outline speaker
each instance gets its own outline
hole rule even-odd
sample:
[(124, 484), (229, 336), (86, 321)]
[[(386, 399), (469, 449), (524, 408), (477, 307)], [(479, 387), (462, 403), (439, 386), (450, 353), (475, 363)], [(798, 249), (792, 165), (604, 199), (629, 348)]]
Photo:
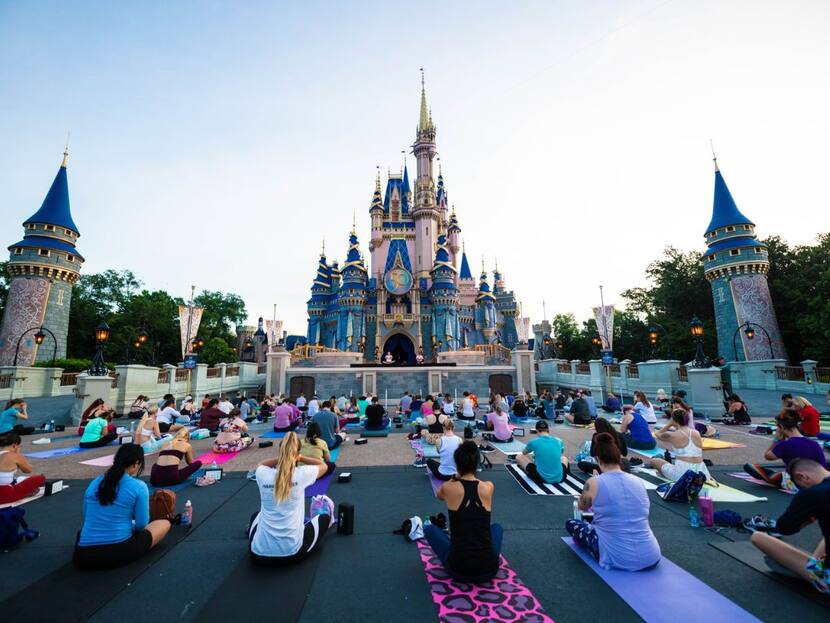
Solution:
[(350, 503), (343, 502), (338, 505), (337, 528), (337, 533), (344, 535), (352, 535), (354, 530), (354, 506)]

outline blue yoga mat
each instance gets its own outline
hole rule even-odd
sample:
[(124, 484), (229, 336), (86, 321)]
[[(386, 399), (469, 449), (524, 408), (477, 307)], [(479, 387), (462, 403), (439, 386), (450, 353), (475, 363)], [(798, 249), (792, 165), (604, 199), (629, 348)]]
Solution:
[(689, 611), (691, 597), (695, 620), (704, 621), (720, 621), (762, 623), (758, 619), (683, 569), (664, 557), (655, 567), (643, 571), (635, 572), (602, 569), (596, 561), (569, 536), (561, 539), (642, 618), (650, 622), (672, 622), (677, 620), (679, 612)]
[(261, 438), (276, 439), (282, 438), (287, 434), (284, 432), (270, 431), (258, 436)]
[[(70, 447), (58, 448), (28, 453), (25, 453), (25, 456), (33, 458), (42, 458), (40, 459), (59, 457), (94, 449), (97, 448), (83, 448), (79, 446), (68, 446)], [(117, 440), (105, 446), (98, 446), (101, 447), (106, 447), (119, 445)]]
[(336, 462), (338, 456), (341, 448), (339, 445), (338, 447), (333, 450), (330, 451), (331, 460), (332, 462)]
[(629, 446), (628, 449), (633, 452), (652, 458), (662, 458), (664, 454), (665, 450), (659, 447), (650, 450), (636, 449)]

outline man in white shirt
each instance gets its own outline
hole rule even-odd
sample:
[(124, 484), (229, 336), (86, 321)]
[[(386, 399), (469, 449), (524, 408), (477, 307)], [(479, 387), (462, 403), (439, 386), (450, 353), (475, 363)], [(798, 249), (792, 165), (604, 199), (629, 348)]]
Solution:
[(307, 413), (309, 418), (313, 417), (320, 409), (319, 400), (317, 395), (314, 395), (308, 404), (308, 409)]
[(301, 410), (305, 408), (307, 404), (307, 400), (305, 397), (303, 392), (300, 392), (300, 393), (295, 402), (295, 405)]
[(348, 402), (346, 397), (345, 394), (341, 394), (341, 396), (337, 399), (336, 404), (337, 409), (341, 412), (345, 411)]
[(227, 415), (234, 409), (233, 405), (227, 397), (228, 396), (222, 395), (219, 402), (217, 408)]

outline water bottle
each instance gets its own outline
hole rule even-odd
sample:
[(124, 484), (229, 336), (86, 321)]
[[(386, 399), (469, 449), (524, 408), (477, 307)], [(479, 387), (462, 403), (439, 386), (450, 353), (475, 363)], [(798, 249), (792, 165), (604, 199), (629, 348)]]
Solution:
[(185, 526), (189, 526), (192, 521), (192, 504), (190, 500), (187, 500), (181, 518), (181, 525)]
[(582, 518), (582, 514), (578, 506), (578, 498), (575, 497), (573, 503), (573, 519), (578, 521), (583, 519)]
[(689, 523), (692, 528), (700, 528), (700, 517), (698, 509), (697, 501), (697, 497), (689, 497), (689, 507), (688, 511), (689, 519)]
[(211, 468), (212, 470), (216, 470), (218, 467), (216, 462), (215, 459), (214, 459), (211, 464)]

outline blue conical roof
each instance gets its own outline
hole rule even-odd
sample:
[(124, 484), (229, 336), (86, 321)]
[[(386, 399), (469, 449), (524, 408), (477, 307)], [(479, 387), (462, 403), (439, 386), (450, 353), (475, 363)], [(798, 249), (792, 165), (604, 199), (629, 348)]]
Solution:
[(67, 229), (79, 234), (78, 229), (71, 216), (69, 198), (66, 165), (62, 164), (39, 210), (24, 222), (24, 226), (30, 223), (37, 223), (48, 224)]
[(727, 226), (745, 224), (754, 225), (754, 223), (741, 213), (734, 200), (719, 169), (715, 170), (715, 180), (714, 195), (712, 219), (707, 228), (705, 233), (707, 233)]
[(473, 280), (473, 277), (469, 265), (465, 251), (462, 255), (460, 273), (459, 278), (465, 280)]

